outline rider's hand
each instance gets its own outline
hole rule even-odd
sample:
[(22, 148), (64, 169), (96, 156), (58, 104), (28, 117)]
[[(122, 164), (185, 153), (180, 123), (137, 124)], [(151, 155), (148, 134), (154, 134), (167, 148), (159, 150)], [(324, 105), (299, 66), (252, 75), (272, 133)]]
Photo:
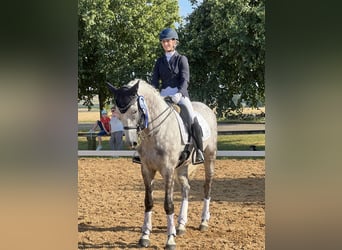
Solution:
[(178, 104), (178, 103), (180, 100), (182, 96), (182, 94), (180, 93), (176, 93), (175, 95), (171, 96), (172, 101), (176, 104)]

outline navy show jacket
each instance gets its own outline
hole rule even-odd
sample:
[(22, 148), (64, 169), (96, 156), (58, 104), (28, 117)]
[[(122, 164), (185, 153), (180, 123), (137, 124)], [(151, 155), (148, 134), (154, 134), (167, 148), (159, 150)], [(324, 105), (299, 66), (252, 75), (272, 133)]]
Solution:
[[(172, 88), (177, 87), (179, 92), (184, 96), (189, 97), (188, 89), (189, 78), (190, 76), (188, 60), (186, 56), (182, 55), (175, 51), (174, 55), (171, 57), (169, 63), (165, 55), (157, 59), (153, 71), (152, 81), (151, 83), (154, 87), (158, 89), (164, 89), (168, 87)], [(161, 82), (161, 88), (160, 87), (160, 80)]]

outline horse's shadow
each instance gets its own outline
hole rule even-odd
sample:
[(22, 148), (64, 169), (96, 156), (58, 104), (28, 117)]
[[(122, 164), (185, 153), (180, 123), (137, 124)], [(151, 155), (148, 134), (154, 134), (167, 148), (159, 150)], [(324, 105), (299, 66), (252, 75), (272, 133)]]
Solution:
[(115, 249), (122, 248), (120, 249), (135, 248), (139, 248), (138, 244), (131, 243), (129, 244), (123, 242), (117, 241), (113, 243), (108, 242), (100, 243), (101, 244), (96, 244), (81, 242), (78, 243), (78, 249)]
[[(227, 202), (246, 203), (250, 202), (255, 203), (265, 203), (265, 178), (262, 176), (254, 176), (256, 177), (234, 178), (222, 178), (213, 180), (211, 195), (213, 201)], [(194, 180), (190, 180), (191, 190), (190, 189), (191, 199), (189, 200), (199, 200), (203, 199), (204, 191), (203, 187), (204, 181), (202, 180), (196, 179)]]
[(123, 226), (107, 227), (99, 227), (91, 225), (85, 223), (81, 223), (79, 224), (78, 225), (78, 232), (93, 231), (101, 232), (110, 231), (114, 232), (117, 231), (127, 231), (136, 232), (140, 230), (140, 228), (138, 227), (127, 227)]
[[(233, 178), (228, 178), (214, 179), (212, 186), (212, 192), (211, 196), (213, 201), (228, 202), (236, 202), (240, 203), (247, 202), (265, 203), (265, 178), (260, 176), (261, 177)], [(189, 201), (195, 201), (202, 200), (204, 195), (203, 188), (204, 180), (196, 179), (192, 179), (189, 183), (191, 188), (190, 193)], [(155, 190), (164, 190), (164, 181), (160, 179), (155, 181), (153, 188)], [(163, 202), (164, 197), (154, 197), (154, 201)], [(176, 184), (175, 187), (175, 192), (181, 193), (180, 185)], [(140, 185), (135, 187), (136, 189), (143, 192), (144, 190), (144, 185)], [(176, 194), (175, 201), (177, 201), (177, 196)]]
[[(125, 226), (105, 227), (99, 227), (90, 225), (82, 222), (78, 224), (78, 232), (93, 231), (102, 232), (107, 231), (116, 232), (120, 231), (127, 232), (141, 232), (141, 227), (133, 227)], [(153, 232), (156, 233), (164, 233), (166, 229), (166, 225), (165, 227), (161, 226), (156, 226), (153, 228)]]
[[(118, 241), (117, 241), (112, 242), (94, 243), (78, 242), (78, 249), (118, 249), (141, 248), (138, 244), (138, 242), (130, 243)], [(120, 231), (129, 232), (139, 232), (141, 231), (141, 227), (118, 226), (112, 227), (100, 227), (91, 225), (84, 223), (79, 223), (78, 226), (78, 232), (94, 231), (99, 232), (111, 231), (112, 232)], [(153, 233), (165, 233), (166, 229), (166, 227), (154, 227), (153, 229)], [(149, 247), (152, 249), (158, 249), (158, 247), (153, 245)]]

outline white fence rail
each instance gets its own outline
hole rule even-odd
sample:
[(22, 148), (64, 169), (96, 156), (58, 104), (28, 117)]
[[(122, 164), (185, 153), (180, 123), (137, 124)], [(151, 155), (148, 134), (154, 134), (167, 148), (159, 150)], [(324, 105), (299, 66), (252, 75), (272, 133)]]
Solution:
[[(122, 150), (118, 151), (104, 150), (100, 151), (92, 150), (80, 150), (79, 149), (78, 154), (79, 157), (86, 156), (108, 157), (119, 156), (133, 156), (133, 155), (135, 151), (131, 150)], [(265, 157), (265, 151), (217, 151), (217, 157)]]

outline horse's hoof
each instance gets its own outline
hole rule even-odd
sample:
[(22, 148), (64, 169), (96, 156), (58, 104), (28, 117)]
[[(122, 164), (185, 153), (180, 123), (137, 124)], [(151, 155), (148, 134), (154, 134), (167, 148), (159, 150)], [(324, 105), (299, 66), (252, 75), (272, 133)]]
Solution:
[(186, 231), (186, 229), (184, 225), (180, 224), (180, 226), (179, 224), (176, 230), (177, 235), (184, 235)]
[(208, 226), (204, 225), (200, 225), (200, 231), (203, 232), (208, 230)]
[(167, 250), (175, 250), (176, 248), (175, 235), (171, 234), (173, 235), (169, 235), (168, 238), (165, 248)]
[(141, 247), (145, 247), (145, 248), (149, 246), (150, 244), (150, 243), (149, 239), (140, 239), (139, 242), (139, 246)]
[(176, 245), (166, 245), (165, 250), (175, 250), (176, 249)]
[(202, 223), (200, 225), (199, 229), (201, 232), (209, 230), (208, 229), (208, 221), (202, 221)]
[(177, 229), (177, 236), (180, 236), (185, 234), (187, 232), (185, 231), (187, 230)]

